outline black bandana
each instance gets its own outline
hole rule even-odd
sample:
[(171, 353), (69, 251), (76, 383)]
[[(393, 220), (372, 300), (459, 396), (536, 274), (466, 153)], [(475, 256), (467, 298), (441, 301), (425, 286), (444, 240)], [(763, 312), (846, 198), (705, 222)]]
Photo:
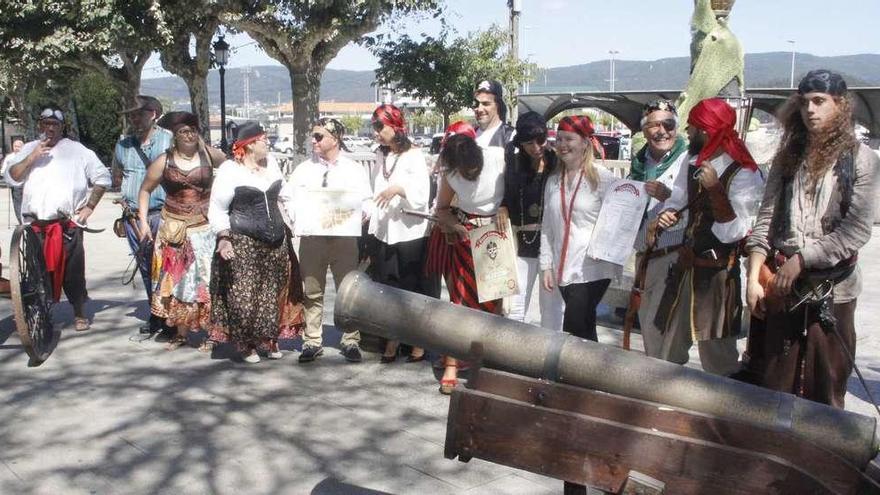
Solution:
[(843, 78), (838, 74), (827, 70), (821, 69), (811, 71), (802, 79), (798, 86), (798, 94), (803, 95), (812, 92), (817, 92), (829, 94), (833, 96), (841, 96), (847, 93), (847, 85)]

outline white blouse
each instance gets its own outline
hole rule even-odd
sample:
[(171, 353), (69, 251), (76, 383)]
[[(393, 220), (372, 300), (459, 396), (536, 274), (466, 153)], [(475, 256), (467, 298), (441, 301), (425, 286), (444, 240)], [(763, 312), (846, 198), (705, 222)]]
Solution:
[[(593, 191), (585, 175), (574, 200), (566, 257), (564, 261), (561, 280), (556, 280), (557, 285), (564, 286), (575, 283), (585, 283), (609, 278), (614, 279), (620, 275), (622, 267), (609, 262), (593, 259), (586, 255), (595, 225), (601, 209), (603, 199), (609, 188), (616, 178), (610, 171), (598, 165), (599, 183), (597, 189)], [(556, 279), (558, 270), (564, 238), (565, 223), (563, 219), (560, 194), (563, 171), (553, 173), (548, 179), (544, 193), (544, 211), (542, 222), (539, 262), (541, 270), (552, 269)], [(573, 185), (566, 184), (564, 202), (567, 213), (578, 180), (576, 175)]]
[[(418, 148), (412, 148), (403, 154), (391, 153), (387, 156), (378, 151), (375, 165), (372, 171), (372, 182), (374, 186), (374, 198), (391, 186), (400, 186), (404, 191), (405, 197), (395, 196), (385, 208), (381, 209), (376, 205), (370, 219), (368, 232), (384, 243), (390, 245), (426, 237), (428, 230), (428, 221), (420, 217), (403, 213), (400, 209), (416, 210), (427, 214), (430, 189), (429, 171), (423, 154)], [(388, 172), (388, 179), (384, 176)]]
[(475, 181), (469, 181), (457, 173), (446, 173), (445, 178), (457, 196), (457, 207), (466, 212), (471, 214), (488, 216), (496, 214), (504, 195), (504, 179), (503, 175), (505, 163), (504, 158), (504, 149), (499, 147), (482, 148), (484, 165), (479, 176)]
[[(217, 233), (230, 228), (229, 209), (235, 194), (235, 189), (240, 186), (249, 186), (257, 189), (265, 193), (277, 180), (285, 181), (275, 159), (270, 159), (267, 163), (266, 171), (261, 174), (252, 173), (243, 165), (233, 160), (227, 160), (216, 170), (212, 185), (208, 215), (208, 219), (213, 231)], [(284, 197), (286, 188), (282, 187), (278, 202), (286, 203), (290, 197)], [(284, 208), (283, 204), (278, 207)]]
[(48, 156), (37, 158), (23, 181), (15, 181), (10, 174), (10, 168), (27, 158), (40, 141), (36, 140), (28, 143), (15, 155), (11, 157), (4, 174), (8, 185), (15, 187), (22, 186), (22, 215), (41, 220), (51, 220), (59, 218), (59, 213), (70, 217), (87, 203), (91, 186), (110, 187), (111, 177), (108, 169), (98, 158), (95, 153), (78, 142), (63, 138), (49, 150)]

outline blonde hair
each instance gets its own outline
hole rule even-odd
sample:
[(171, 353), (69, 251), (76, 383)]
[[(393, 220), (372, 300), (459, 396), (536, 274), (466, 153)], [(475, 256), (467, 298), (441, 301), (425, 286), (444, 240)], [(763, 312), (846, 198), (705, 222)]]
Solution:
[(598, 170), (594, 162), (594, 151), (592, 139), (586, 138), (589, 148), (584, 154), (584, 157), (581, 169), (587, 179), (592, 191), (594, 191), (598, 188), (599, 182), (599, 177)]

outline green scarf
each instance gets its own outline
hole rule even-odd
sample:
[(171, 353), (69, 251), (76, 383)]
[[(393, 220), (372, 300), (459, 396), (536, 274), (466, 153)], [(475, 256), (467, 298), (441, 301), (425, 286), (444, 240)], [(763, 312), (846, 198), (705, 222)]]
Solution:
[(687, 143), (683, 136), (677, 136), (673, 148), (666, 155), (658, 166), (652, 168), (647, 170), (645, 165), (647, 152), (649, 147), (646, 143), (640, 151), (633, 156), (628, 179), (640, 181), (649, 181), (654, 180), (665, 172), (668, 168), (682, 153), (687, 151)]

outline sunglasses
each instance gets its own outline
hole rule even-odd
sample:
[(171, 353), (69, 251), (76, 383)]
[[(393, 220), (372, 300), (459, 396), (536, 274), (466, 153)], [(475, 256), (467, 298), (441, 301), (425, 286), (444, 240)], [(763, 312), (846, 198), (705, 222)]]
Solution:
[(324, 135), (320, 133), (314, 133), (313, 132), (312, 137), (316, 142), (321, 142), (325, 136), (326, 135)]
[(63, 114), (60, 110), (47, 108), (42, 111), (40, 115), (40, 119), (53, 118), (59, 121), (63, 121), (64, 119)]
[(662, 126), (667, 132), (671, 132), (677, 128), (677, 123), (675, 119), (665, 119), (658, 121), (646, 122), (643, 127), (646, 129), (654, 129), (660, 126)]
[(372, 129), (376, 132), (381, 132), (384, 128), (385, 127), (384, 123), (378, 120), (376, 120), (372, 122)]

